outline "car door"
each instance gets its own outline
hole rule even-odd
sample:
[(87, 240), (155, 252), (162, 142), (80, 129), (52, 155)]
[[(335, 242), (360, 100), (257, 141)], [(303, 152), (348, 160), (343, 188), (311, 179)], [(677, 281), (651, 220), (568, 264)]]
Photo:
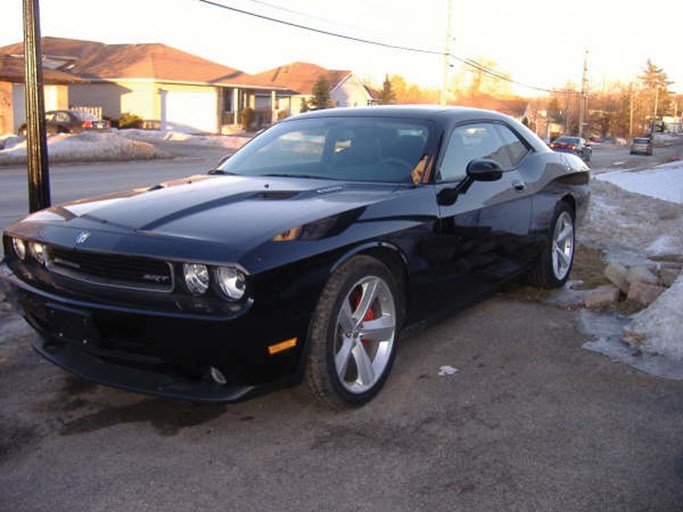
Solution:
[[(449, 254), (441, 260), (442, 283), (452, 293), (457, 290), (457, 301), (466, 301), (498, 284), (501, 280), (523, 269), (533, 256), (530, 246), (529, 233), (531, 213), (531, 198), (518, 167), (530, 151), (530, 147), (508, 126), (499, 122), (482, 121), (456, 125), (448, 136), (437, 165), (436, 178), (436, 192), (439, 205), (439, 220), (434, 237), (441, 242), (441, 252)], [(503, 171), (501, 178), (494, 181), (473, 181), (466, 176), (467, 165), (474, 160), (492, 160), (498, 163)]]

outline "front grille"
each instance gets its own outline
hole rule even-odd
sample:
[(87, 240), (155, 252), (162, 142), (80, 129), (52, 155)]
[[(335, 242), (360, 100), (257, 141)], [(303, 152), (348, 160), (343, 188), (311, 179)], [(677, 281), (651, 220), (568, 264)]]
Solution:
[(53, 273), (81, 281), (93, 284), (112, 287), (160, 292), (171, 292), (173, 288), (173, 272), (171, 263), (148, 258), (111, 254), (106, 254), (78, 251), (54, 247), (49, 247), (47, 253), (47, 268)]

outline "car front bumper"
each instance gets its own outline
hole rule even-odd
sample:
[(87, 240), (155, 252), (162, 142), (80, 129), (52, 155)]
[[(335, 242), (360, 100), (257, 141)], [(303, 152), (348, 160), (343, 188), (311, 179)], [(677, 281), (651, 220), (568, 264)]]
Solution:
[[(207, 315), (161, 312), (73, 299), (37, 288), (18, 278), (4, 263), (0, 268), (0, 279), (7, 284), (9, 299), (39, 334), (32, 342), (34, 349), (49, 361), (80, 377), (100, 384), (163, 397), (211, 403), (225, 403), (238, 401), (267, 390), (296, 382), (300, 379), (300, 364), (308, 318), (296, 301), (262, 308), (254, 307), (241, 316), (232, 318)], [(284, 342), (290, 342), (287, 349), (273, 350)], [(217, 369), (224, 382), (219, 383), (214, 376)]]

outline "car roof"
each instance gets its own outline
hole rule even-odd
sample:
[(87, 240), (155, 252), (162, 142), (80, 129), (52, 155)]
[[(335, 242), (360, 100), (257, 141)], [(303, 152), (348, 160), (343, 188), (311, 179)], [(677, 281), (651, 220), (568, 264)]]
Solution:
[(431, 105), (382, 105), (366, 107), (341, 107), (311, 111), (290, 117), (280, 122), (289, 122), (301, 119), (357, 117), (386, 118), (395, 118), (412, 119), (426, 121), (434, 121), (445, 129), (457, 123), (471, 121), (493, 121), (504, 122), (510, 125), (523, 135), (526, 140), (538, 151), (549, 150), (545, 144), (532, 132), (520, 122), (504, 114), (495, 111), (468, 107)]
[(296, 118), (309, 117), (396, 117), (415, 119), (435, 119), (447, 118), (452, 121), (466, 120), (474, 118), (487, 119), (493, 118), (504, 120), (511, 118), (495, 111), (467, 107), (428, 105), (381, 105), (369, 107), (347, 107), (335, 108), (312, 111), (295, 116)]

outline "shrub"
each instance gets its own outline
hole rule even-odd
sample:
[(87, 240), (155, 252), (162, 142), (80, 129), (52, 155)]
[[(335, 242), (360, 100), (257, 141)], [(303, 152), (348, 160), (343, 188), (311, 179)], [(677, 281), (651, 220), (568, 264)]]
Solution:
[(143, 120), (142, 118), (134, 114), (128, 113), (127, 112), (122, 114), (122, 115), (118, 122), (118, 126), (120, 129), (135, 128), (142, 128)]
[(255, 109), (248, 107), (243, 109), (241, 113), (241, 124), (244, 131), (249, 131), (253, 122), (255, 118)]

